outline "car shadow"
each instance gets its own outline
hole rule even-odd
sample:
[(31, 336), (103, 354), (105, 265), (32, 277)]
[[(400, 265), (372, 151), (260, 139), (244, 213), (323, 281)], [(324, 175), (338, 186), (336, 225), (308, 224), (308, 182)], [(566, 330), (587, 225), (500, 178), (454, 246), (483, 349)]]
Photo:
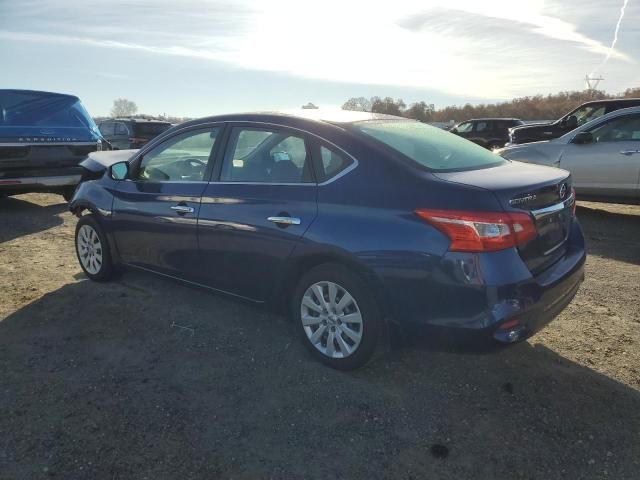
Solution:
[(23, 307), (0, 322), (0, 470), (9, 478), (37, 478), (45, 472), (56, 478), (488, 478), (633, 478), (639, 470), (640, 392), (567, 359), (547, 347), (523, 343), (488, 354), (466, 353), (415, 347), (393, 350), (356, 372), (333, 371), (312, 360), (296, 336), (293, 324), (281, 316), (141, 272), (128, 272), (117, 282), (102, 284), (85, 281), (71, 283)]
[(631, 207), (627, 214), (623, 208), (619, 211), (612, 211), (603, 208), (599, 208), (598, 204), (590, 203), (586, 205), (579, 203), (577, 209), (577, 217), (582, 225), (587, 245), (588, 254), (593, 254), (633, 264), (640, 265), (640, 225), (640, 208)]
[(60, 197), (60, 203), (42, 205), (34, 203), (19, 197), (8, 197), (4, 198), (0, 198), (0, 243), (6, 242), (13, 239), (48, 229), (63, 224), (63, 219), (59, 216), (67, 210), (67, 203)]

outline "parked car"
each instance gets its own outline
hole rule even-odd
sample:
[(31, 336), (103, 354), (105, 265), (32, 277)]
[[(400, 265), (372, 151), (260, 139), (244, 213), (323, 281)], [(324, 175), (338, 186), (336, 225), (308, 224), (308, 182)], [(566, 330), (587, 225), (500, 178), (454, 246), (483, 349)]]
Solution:
[(449, 131), (473, 142), (483, 147), (491, 150), (504, 147), (509, 139), (509, 129), (516, 126), (524, 124), (521, 120), (513, 118), (482, 118), (480, 119), (472, 119), (458, 124), (452, 127)]
[(509, 145), (527, 143), (557, 138), (588, 122), (604, 115), (620, 109), (640, 106), (640, 98), (631, 98), (627, 99), (621, 99), (601, 100), (584, 103), (559, 119), (551, 123), (533, 124), (529, 124), (512, 128), (509, 132)]
[(127, 149), (139, 149), (149, 141), (165, 131), (171, 128), (172, 124), (168, 122), (156, 120), (133, 118), (126, 118), (124, 119), (111, 119), (100, 122), (98, 126), (103, 136), (110, 144), (112, 149), (116, 150)]
[(67, 199), (71, 197), (76, 186), (80, 180), (83, 169), (79, 164), (89, 153), (102, 148), (101, 136), (97, 127), (77, 97), (65, 94), (26, 90), (2, 89), (0, 93), (0, 196), (4, 196), (37, 191), (59, 193)]
[(612, 112), (589, 122), (557, 139), (541, 142), (510, 146), (497, 152), (506, 159), (558, 167), (568, 170), (572, 173), (573, 184), (580, 199), (596, 201), (627, 203), (640, 203), (640, 107), (636, 107)]
[(79, 187), (69, 207), (79, 218), (76, 230), (76, 250), (81, 267), (91, 280), (106, 281), (122, 266), (151, 271), (260, 304), (286, 305), (306, 346), (319, 359), (334, 368), (356, 368), (367, 361), (386, 334), (388, 325), (408, 330), (445, 329), (457, 335), (507, 343), (522, 340), (550, 321), (571, 301), (583, 279), (585, 256), (583, 235), (575, 217), (571, 175), (565, 170), (510, 162), (448, 132), (412, 120), (362, 112), (325, 113), (321, 110), (306, 110), (299, 114), (242, 114), (211, 117), (185, 123), (163, 134), (137, 152), (104, 152), (94, 154), (83, 164), (91, 173)]

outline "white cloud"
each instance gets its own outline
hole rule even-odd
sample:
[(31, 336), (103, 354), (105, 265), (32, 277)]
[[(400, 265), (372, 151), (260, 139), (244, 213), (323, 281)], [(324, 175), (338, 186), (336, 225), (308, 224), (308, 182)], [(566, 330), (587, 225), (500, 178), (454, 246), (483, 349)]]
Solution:
[[(392, 2), (329, 0), (310, 2), (296, 0), (240, 1), (228, 9), (219, 1), (199, 2), (192, 0), (176, 9), (175, 4), (149, 1), (140, 3), (128, 18), (122, 16), (116, 0), (100, 16), (101, 22), (95, 26), (65, 20), (63, 15), (56, 16), (54, 5), (51, 24), (36, 22), (37, 28), (28, 30), (30, 16), (22, 19), (23, 31), (0, 31), (0, 38), (45, 43), (57, 42), (83, 44), (108, 48), (131, 49), (156, 54), (192, 57), (222, 62), (243, 68), (287, 73), (295, 76), (342, 82), (432, 88), (450, 93), (497, 98), (513, 96), (549, 83), (549, 77), (566, 76), (568, 67), (580, 68), (588, 62), (596, 63), (608, 52), (608, 46), (580, 32), (575, 24), (546, 12), (544, 0), (448, 0), (397, 0)], [(426, 27), (405, 28), (409, 18), (428, 18), (437, 14), (442, 19), (463, 17), (467, 23), (455, 30), (432, 29)], [(622, 52), (613, 51), (611, 59), (629, 63), (634, 61)], [(490, 20), (500, 26), (490, 30), (481, 26)], [(570, 72), (577, 78), (586, 72)], [(553, 69), (564, 69), (559, 75)]]

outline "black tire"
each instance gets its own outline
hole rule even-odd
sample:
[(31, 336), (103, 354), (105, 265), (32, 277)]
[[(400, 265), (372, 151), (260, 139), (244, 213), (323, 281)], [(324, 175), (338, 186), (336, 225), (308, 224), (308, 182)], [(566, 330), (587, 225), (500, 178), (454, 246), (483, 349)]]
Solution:
[[(323, 264), (312, 269), (301, 277), (291, 298), (290, 311), (302, 341), (314, 357), (323, 363), (335, 369), (344, 370), (353, 370), (366, 364), (373, 356), (380, 342), (383, 321), (379, 305), (366, 282), (359, 276), (355, 275), (339, 264)], [(341, 324), (333, 326), (327, 325), (326, 320), (322, 325), (306, 326), (310, 329), (325, 327), (318, 348), (312, 342), (302, 320), (302, 304), (305, 294), (312, 286), (322, 282), (332, 283), (346, 292), (356, 301), (346, 306), (343, 312), (348, 308), (360, 311), (361, 324), (355, 326), (361, 336), (358, 344), (352, 352), (342, 358), (332, 358), (318, 349), (323, 348), (322, 341), (326, 342), (324, 347), (328, 352), (328, 335), (331, 330), (334, 339), (332, 343), (342, 352), (340, 344), (355, 347), (351, 344), (352, 340), (341, 330), (348, 325), (340, 323), (336, 318), (346, 318), (346, 315), (333, 315), (333, 320)], [(338, 341), (337, 335), (341, 336), (342, 343)], [(335, 294), (334, 300), (338, 298)]]
[[(75, 234), (75, 248), (77, 257), (80, 265), (83, 271), (88, 278), (94, 281), (103, 282), (107, 281), (114, 277), (115, 269), (112, 260), (109, 243), (103, 229), (93, 215), (89, 214), (81, 217), (76, 225)], [(85, 235), (88, 230), (80, 231), (86, 226), (94, 231), (99, 239), (99, 248), (96, 243), (91, 242), (95, 252), (101, 254), (101, 260), (99, 264), (99, 268), (94, 268), (98, 265), (97, 261), (91, 262), (87, 265), (87, 261), (82, 258), (81, 247), (79, 244), (83, 242), (80, 236)]]

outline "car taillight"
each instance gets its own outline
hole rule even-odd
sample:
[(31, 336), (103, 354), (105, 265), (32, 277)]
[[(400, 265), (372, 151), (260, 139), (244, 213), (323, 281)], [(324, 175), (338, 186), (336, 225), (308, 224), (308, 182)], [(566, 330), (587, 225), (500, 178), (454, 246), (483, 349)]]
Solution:
[(575, 216), (576, 214), (577, 201), (576, 196), (576, 192), (574, 187), (571, 188), (571, 193), (573, 198), (572, 211), (572, 215)]
[(146, 142), (147, 139), (144, 138), (132, 137), (127, 140), (132, 143), (142, 143)]
[(525, 244), (537, 235), (536, 229), (531, 216), (527, 213), (483, 212), (444, 210), (418, 209), (414, 212), (421, 218), (448, 236), (451, 242), (449, 250), (461, 252), (478, 252), (495, 251)]

